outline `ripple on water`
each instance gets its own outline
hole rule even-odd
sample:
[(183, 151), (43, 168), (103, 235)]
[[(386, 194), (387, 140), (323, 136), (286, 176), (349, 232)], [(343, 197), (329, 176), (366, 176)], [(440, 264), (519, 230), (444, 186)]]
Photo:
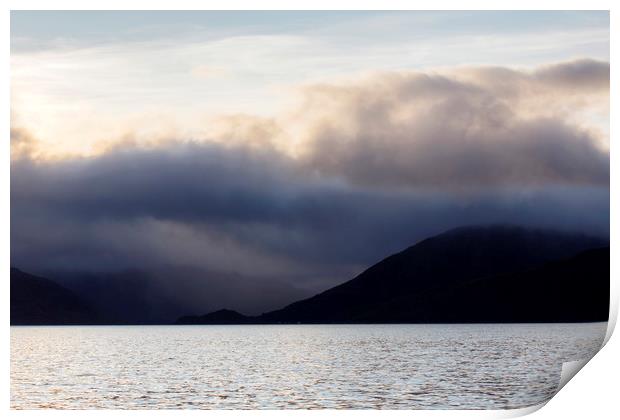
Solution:
[(379, 408), (402, 409), (431, 408), (516, 408), (540, 403), (551, 397), (557, 388), (562, 362), (588, 358), (600, 348), (606, 330), (606, 323), (588, 324), (446, 325), (316, 325), (260, 326), (38, 327), (11, 327), (11, 407), (17, 409), (48, 408), (76, 409), (97, 408), (128, 409), (149, 408), (249, 409), (284, 408)]

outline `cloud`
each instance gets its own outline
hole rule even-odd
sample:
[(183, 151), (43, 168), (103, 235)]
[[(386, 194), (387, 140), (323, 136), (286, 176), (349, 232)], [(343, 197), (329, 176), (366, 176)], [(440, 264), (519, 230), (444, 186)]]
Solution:
[(77, 158), (70, 161), (45, 161), (17, 160), (12, 163), (11, 190), (11, 243), (13, 264), (59, 269), (65, 267), (95, 270), (118, 270), (149, 267), (153, 270), (175, 264), (219, 272), (233, 272), (249, 279), (276, 278), (312, 288), (346, 278), (365, 266), (426, 236), (457, 225), (508, 222), (582, 230), (605, 234), (609, 221), (608, 186), (542, 186), (523, 188), (489, 188), (476, 192), (455, 192), (441, 189), (416, 191), (351, 185), (338, 178), (313, 174), (277, 153), (211, 144), (182, 144), (154, 150), (138, 148), (117, 150), (96, 158)]
[(575, 92), (590, 93), (598, 91), (608, 94), (610, 85), (610, 68), (609, 63), (588, 59), (582, 59), (569, 62), (560, 63), (552, 65), (544, 66), (533, 73), (533, 78), (546, 85), (557, 87)]
[(610, 67), (608, 62), (584, 58), (574, 60), (538, 66), (532, 70), (522, 70), (505, 67), (492, 66), (472, 67), (466, 67), (450, 72), (451, 77), (480, 86), (493, 92), (496, 96), (510, 99), (533, 100), (542, 97), (556, 106), (558, 101), (563, 102), (569, 100), (571, 96), (578, 94), (584, 98), (601, 95), (608, 96), (610, 81)]
[(531, 72), (494, 68), (467, 69), (451, 74), (417, 73), (385, 73), (347, 84), (328, 84), (309, 86), (304, 91), (302, 111), (294, 116), (294, 123), (304, 127), (305, 138), (301, 142), (301, 161), (312, 170), (332, 176), (340, 176), (355, 184), (394, 185), (423, 188), (448, 187), (466, 188), (555, 184), (605, 185), (609, 183), (609, 156), (602, 139), (590, 128), (578, 105), (591, 98), (604, 102), (608, 94), (609, 78), (609, 64), (588, 60), (546, 66)]
[(37, 155), (37, 141), (25, 128), (12, 128), (10, 130), (10, 139), (11, 159), (20, 159), (35, 158)]

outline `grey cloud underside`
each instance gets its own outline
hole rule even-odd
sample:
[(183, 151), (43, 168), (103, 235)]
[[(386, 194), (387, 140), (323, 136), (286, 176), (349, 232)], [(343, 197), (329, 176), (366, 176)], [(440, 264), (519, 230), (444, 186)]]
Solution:
[[(596, 148), (588, 134), (576, 132), (560, 122), (549, 120), (530, 121), (509, 126), (504, 125), (504, 121), (484, 121), (489, 125), (500, 124), (495, 130), (489, 127), (471, 134), (460, 127), (452, 127), (443, 120), (451, 114), (458, 119), (460, 110), (450, 110), (450, 105), (444, 104), (448, 108), (435, 109), (414, 127), (422, 132), (415, 147), (407, 148), (408, 132), (406, 128), (384, 141), (391, 133), (362, 134), (353, 147), (345, 143), (338, 143), (334, 134), (329, 132), (323, 133), (317, 141), (310, 165), (327, 174), (343, 176), (356, 184), (467, 188), (482, 186), (516, 186), (561, 183), (592, 185), (606, 185), (609, 181), (609, 156)], [(493, 110), (479, 111), (487, 118), (494, 118)], [(443, 139), (444, 143), (437, 147), (437, 139)]]
[[(576, 96), (585, 101), (590, 95), (605, 94), (609, 88), (609, 64), (590, 60), (580, 60), (541, 68), (531, 74), (500, 68), (485, 68), (469, 70), (466, 77), (450, 77), (436, 74), (402, 73), (379, 76), (357, 85), (323, 85), (308, 90), (306, 106), (310, 109), (323, 107), (339, 117), (320, 119), (314, 126), (309, 152), (305, 158), (308, 167), (325, 174), (342, 177), (355, 184), (431, 188), (469, 188), (503, 186), (541, 185), (558, 183), (603, 185), (609, 183), (609, 157), (592, 133), (577, 127), (561, 112), (551, 112), (555, 107), (572, 106)], [(537, 115), (529, 115), (528, 110), (537, 99), (549, 105)]]
[[(425, 237), (462, 224), (510, 223), (573, 230), (609, 236), (609, 153), (601, 149), (593, 135), (557, 115), (525, 118), (507, 99), (520, 100), (509, 82), (540, 83), (553, 79), (551, 90), (570, 89), (571, 84), (590, 86), (589, 91), (605, 88), (606, 64), (585, 61), (541, 69), (525, 76), (510, 70), (506, 83), (497, 81), (498, 69), (487, 69), (471, 83), (436, 75), (387, 75), (367, 85), (317, 87), (307, 94), (306, 107), (324, 107), (330, 118), (320, 113), (309, 123), (310, 149), (294, 159), (272, 147), (226, 146), (209, 143), (174, 143), (155, 148), (128, 147), (113, 149), (98, 157), (39, 162), (21, 154), (11, 165), (11, 264), (36, 273), (80, 272), (109, 273), (137, 269), (158, 281), (160, 291), (169, 287), (164, 278), (183, 286), (182, 303), (213, 310), (223, 305), (250, 313), (269, 310), (343, 281), (374, 262)], [(12, 132), (12, 143), (29, 138), (17, 129)], [(197, 284), (209, 285), (201, 295)]]
[(609, 63), (588, 59), (582, 59), (569, 62), (556, 64), (544, 67), (535, 72), (533, 78), (543, 83), (561, 87), (574, 92), (598, 90), (605, 91), (609, 91), (610, 69)]

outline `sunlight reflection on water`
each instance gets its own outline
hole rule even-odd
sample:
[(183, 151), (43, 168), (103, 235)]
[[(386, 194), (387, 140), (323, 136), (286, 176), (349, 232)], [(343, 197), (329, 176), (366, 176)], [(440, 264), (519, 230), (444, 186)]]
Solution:
[(606, 323), (587, 324), (367, 325), (199, 326), (145, 326), (11, 327), (11, 408), (110, 408), (115, 409), (196, 408), (210, 409), (293, 408), (487, 408), (492, 409), (515, 408), (537, 404), (551, 397), (557, 388), (562, 362), (591, 357), (599, 348), (605, 335)]

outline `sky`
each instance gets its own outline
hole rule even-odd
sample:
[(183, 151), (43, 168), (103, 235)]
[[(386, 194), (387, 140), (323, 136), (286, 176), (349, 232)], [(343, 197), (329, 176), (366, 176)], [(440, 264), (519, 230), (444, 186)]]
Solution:
[(216, 310), (221, 304), (255, 314), (343, 282), (384, 257), (449, 228), (469, 224), (511, 223), (609, 236), (609, 12), (120, 12), (12, 11), (11, 16), (11, 264), (36, 273), (71, 271), (105, 273), (139, 270), (155, 278), (197, 278), (204, 291), (187, 298), (190, 304)]

